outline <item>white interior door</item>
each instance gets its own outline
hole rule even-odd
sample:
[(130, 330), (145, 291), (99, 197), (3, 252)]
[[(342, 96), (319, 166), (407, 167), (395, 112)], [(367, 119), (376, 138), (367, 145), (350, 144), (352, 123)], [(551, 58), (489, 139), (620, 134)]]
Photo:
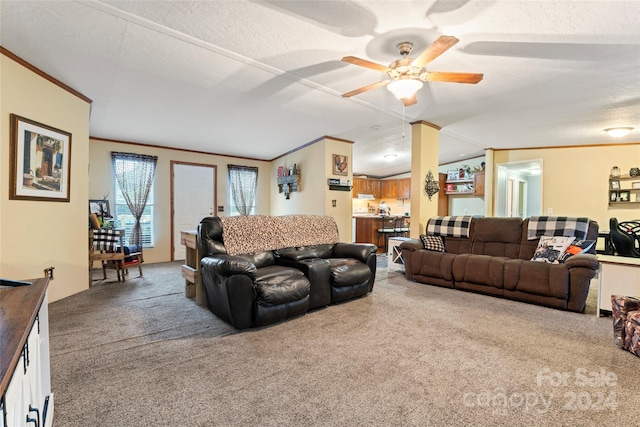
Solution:
[(195, 230), (202, 218), (215, 215), (215, 166), (185, 164), (175, 163), (173, 167), (173, 240), (173, 260), (185, 260), (185, 248), (180, 242), (180, 232), (184, 230)]

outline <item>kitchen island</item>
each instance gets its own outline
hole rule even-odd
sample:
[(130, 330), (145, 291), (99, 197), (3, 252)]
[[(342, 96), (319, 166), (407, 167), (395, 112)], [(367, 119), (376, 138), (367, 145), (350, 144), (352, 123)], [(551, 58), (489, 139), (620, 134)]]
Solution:
[[(360, 243), (371, 243), (377, 245), (379, 253), (384, 252), (384, 241), (382, 240), (382, 236), (379, 236), (378, 230), (382, 225), (384, 219), (388, 220), (396, 216), (386, 216), (371, 214), (363, 214), (361, 215), (353, 215), (355, 226), (355, 242)], [(409, 221), (410, 217), (407, 216), (404, 218)]]

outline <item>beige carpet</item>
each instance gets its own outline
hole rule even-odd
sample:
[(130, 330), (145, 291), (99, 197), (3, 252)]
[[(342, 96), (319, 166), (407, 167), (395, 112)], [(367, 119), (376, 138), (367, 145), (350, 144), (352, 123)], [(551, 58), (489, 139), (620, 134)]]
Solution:
[(184, 282), (180, 275), (180, 263), (144, 265), (145, 277), (124, 282), (94, 282), (93, 288), (50, 305), (52, 381), (56, 402), (54, 426), (390, 426), (459, 426), (603, 425), (636, 421), (640, 383), (640, 359), (613, 346), (611, 318), (595, 318), (595, 291), (590, 292), (588, 314), (570, 313), (502, 299), (408, 282), (401, 274), (380, 269), (372, 295), (322, 309), (279, 324), (239, 333), (184, 296)]

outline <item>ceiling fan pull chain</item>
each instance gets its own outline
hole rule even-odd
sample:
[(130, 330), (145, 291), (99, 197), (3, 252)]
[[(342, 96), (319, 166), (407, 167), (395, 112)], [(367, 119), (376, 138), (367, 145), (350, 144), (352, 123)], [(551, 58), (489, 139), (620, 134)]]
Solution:
[(402, 121), (402, 137), (404, 140), (405, 136), (405, 130), (404, 132), (405, 126), (405, 106), (403, 102)]

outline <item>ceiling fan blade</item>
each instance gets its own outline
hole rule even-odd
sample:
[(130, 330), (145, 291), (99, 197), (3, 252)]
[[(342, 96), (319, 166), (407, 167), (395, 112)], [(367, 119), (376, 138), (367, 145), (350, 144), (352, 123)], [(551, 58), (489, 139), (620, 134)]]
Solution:
[(421, 75), (421, 80), (428, 81), (434, 81), (449, 82), (460, 83), (475, 84), (479, 82), (483, 79), (483, 74), (473, 73), (440, 72), (427, 72)]
[(415, 93), (412, 97), (408, 98), (402, 98), (401, 100), (405, 106), (411, 106), (417, 103), (417, 97)]
[(435, 41), (419, 56), (413, 61), (412, 65), (419, 67), (423, 67), (427, 64), (435, 59), (458, 42), (459, 41), (456, 37), (452, 36), (445, 36), (441, 36)]
[(342, 94), (342, 97), (351, 97), (358, 94), (380, 87), (385, 86), (389, 83), (389, 80), (384, 80), (379, 82), (368, 85), (352, 91)]
[(393, 71), (389, 67), (379, 64), (363, 59), (352, 56), (346, 56), (342, 58), (342, 61), (367, 68), (386, 73)]

